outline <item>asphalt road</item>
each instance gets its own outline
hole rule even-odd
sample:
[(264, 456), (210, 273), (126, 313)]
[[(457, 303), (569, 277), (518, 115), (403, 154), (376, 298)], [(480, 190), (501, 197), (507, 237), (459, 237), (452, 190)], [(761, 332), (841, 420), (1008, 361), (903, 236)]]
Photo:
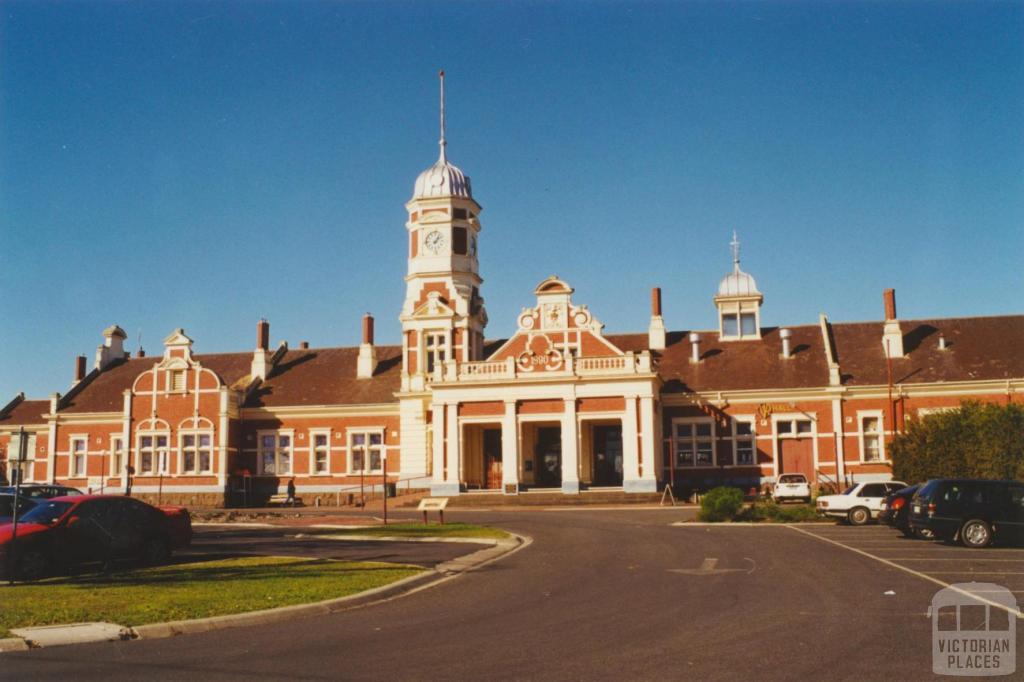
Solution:
[(394, 542), (347, 540), (341, 541), (324, 536), (337, 535), (337, 531), (318, 529), (288, 527), (272, 528), (240, 526), (210, 526), (196, 525), (194, 529), (193, 543), (189, 548), (176, 553), (176, 557), (191, 560), (195, 558), (248, 555), (300, 556), (361, 561), (377, 561), (410, 564), (428, 567), (480, 549), (480, 545), (463, 543)]
[[(931, 679), (931, 624), (925, 613), (938, 585), (875, 558), (867, 538), (885, 546), (893, 531), (873, 527), (871, 539), (859, 529), (826, 525), (809, 529), (811, 534), (782, 526), (758, 527), (673, 526), (692, 512), (677, 510), (466, 512), (456, 518), (496, 524), (534, 538), (532, 545), (480, 570), (392, 601), (330, 615), (294, 621), (294, 626), (262, 626), (156, 640), (113, 643), (2, 654), (0, 670), (7, 679), (135, 680), (392, 679), (453, 679), (832, 680)], [(827, 541), (835, 537), (864, 544), (866, 555)], [(928, 543), (905, 546), (927, 553)]]

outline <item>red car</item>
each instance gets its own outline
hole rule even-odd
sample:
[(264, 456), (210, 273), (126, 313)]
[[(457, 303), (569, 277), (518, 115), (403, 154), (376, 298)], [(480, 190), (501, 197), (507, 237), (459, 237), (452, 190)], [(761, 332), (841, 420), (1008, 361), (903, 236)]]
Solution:
[(24, 579), (38, 578), (56, 569), (66, 569), (75, 565), (101, 562), (105, 564), (124, 559), (139, 559), (150, 564), (162, 563), (170, 557), (172, 551), (190, 544), (192, 536), (191, 519), (187, 510), (180, 507), (155, 507), (133, 498), (107, 495), (83, 495), (40, 500), (36, 506), (19, 519), (14, 557), (15, 565), (11, 567), (13, 524), (0, 525), (0, 572), (14, 571), (15, 576)]

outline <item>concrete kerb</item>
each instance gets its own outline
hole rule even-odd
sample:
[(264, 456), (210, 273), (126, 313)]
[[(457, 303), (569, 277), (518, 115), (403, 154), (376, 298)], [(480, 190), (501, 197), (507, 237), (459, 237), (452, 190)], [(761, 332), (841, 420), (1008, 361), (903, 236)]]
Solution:
[[(459, 538), (461, 542), (475, 541), (488, 547), (463, 557), (440, 564), (421, 573), (384, 586), (348, 596), (317, 602), (207, 618), (141, 625), (128, 629), (131, 638), (156, 639), (223, 629), (275, 623), (295, 618), (322, 615), (383, 602), (435, 586), (493, 562), (528, 546), (532, 541), (530, 537), (511, 534), (513, 539), (508, 540)], [(0, 639), (0, 652), (28, 650), (31, 645), (22, 637)], [(391, 540), (407, 541), (411, 538), (397, 538)], [(357, 539), (352, 536), (341, 536), (345, 539)], [(413, 541), (428, 541), (424, 537)], [(373, 540), (385, 540), (374, 536)], [(69, 640), (67, 644), (77, 643)]]
[[(417, 575), (380, 587), (349, 596), (318, 602), (208, 618), (137, 626), (132, 629), (134, 636), (141, 639), (155, 639), (228, 628), (274, 623), (294, 618), (326, 614), (386, 601), (437, 585), (464, 573), (481, 567), (526, 546), (532, 542), (530, 538), (513, 534), (513, 540), (478, 539), (477, 543), (491, 546), (461, 558), (440, 564)], [(408, 541), (410, 538), (393, 538), (399, 541)], [(345, 539), (356, 539), (352, 536), (340, 536)], [(383, 540), (379, 537), (372, 538), (376, 540)]]

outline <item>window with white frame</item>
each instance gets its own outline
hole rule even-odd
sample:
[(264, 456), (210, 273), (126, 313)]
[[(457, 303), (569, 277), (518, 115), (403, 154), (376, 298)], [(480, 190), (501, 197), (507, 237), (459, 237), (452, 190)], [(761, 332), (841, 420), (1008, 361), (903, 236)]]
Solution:
[(148, 433), (138, 435), (138, 464), (137, 471), (139, 475), (169, 474), (169, 436), (165, 433)]
[(86, 471), (87, 451), (88, 441), (87, 437), (73, 437), (71, 441), (70, 475), (73, 477), (81, 477), (86, 475)]
[(733, 446), (736, 465), (753, 465), (756, 461), (755, 457), (756, 449), (756, 442), (753, 416), (748, 418), (733, 418), (732, 428)]
[(124, 440), (123, 436), (112, 436), (110, 450), (110, 476), (119, 476), (123, 473), (124, 467)]
[(311, 473), (316, 474), (327, 474), (330, 470), (330, 453), (329, 432), (315, 432), (311, 433), (310, 445), (311, 449)]
[(290, 433), (262, 433), (259, 438), (259, 453), (260, 473), (267, 475), (288, 475), (292, 473), (292, 438)]
[(676, 460), (676, 466), (682, 467), (695, 466), (713, 466), (713, 425), (711, 419), (702, 419), (693, 421), (680, 421), (674, 423), (674, 449)]
[(864, 414), (860, 415), (861, 437), (861, 448), (862, 460), (866, 462), (881, 461), (884, 459), (883, 445), (882, 446), (881, 414)]
[(36, 449), (37, 437), (36, 433), (25, 433), (25, 446), (24, 461), (20, 461), (22, 442), (20, 433), (12, 433), (8, 453), (8, 460), (10, 468), (9, 477), (11, 485), (31, 480)]
[(776, 421), (776, 434), (783, 436), (809, 436), (813, 434), (813, 425), (812, 420), (808, 419), (795, 418), (793, 419), (783, 419)]
[(182, 462), (181, 472), (194, 474), (203, 473), (210, 473), (212, 469), (212, 434), (208, 432), (194, 432), (180, 434), (181, 463)]
[(442, 366), (446, 358), (446, 333), (442, 332), (430, 332), (425, 334), (425, 346), (427, 369), (427, 374), (433, 374), (435, 367)]
[(379, 431), (351, 431), (349, 434), (350, 472), (377, 472), (382, 470), (383, 434)]

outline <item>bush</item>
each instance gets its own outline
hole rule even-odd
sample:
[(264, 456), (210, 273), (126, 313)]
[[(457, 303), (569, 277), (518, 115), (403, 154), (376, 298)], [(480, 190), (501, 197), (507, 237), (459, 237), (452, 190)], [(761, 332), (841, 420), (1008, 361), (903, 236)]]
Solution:
[(716, 522), (730, 520), (736, 516), (743, 504), (743, 492), (737, 488), (727, 487), (717, 487), (712, 489), (702, 498), (699, 519), (703, 521)]
[(940, 477), (1001, 478), (1024, 479), (1024, 407), (1014, 404), (1004, 406), (967, 401), (957, 410), (932, 414), (919, 419), (908, 420), (906, 430), (896, 436), (889, 445), (895, 478), (911, 483)]
[(736, 520), (745, 521), (770, 521), (782, 523), (787, 523), (822, 520), (814, 506), (805, 504), (793, 505), (781, 505), (771, 501), (761, 501), (742, 511), (738, 516)]

